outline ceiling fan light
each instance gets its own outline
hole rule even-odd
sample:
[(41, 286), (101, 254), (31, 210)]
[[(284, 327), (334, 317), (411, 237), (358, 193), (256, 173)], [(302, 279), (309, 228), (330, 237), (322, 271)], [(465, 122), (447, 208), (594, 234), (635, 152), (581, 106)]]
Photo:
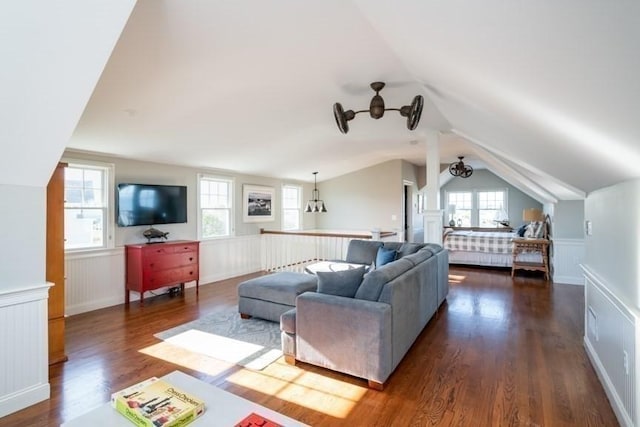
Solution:
[(370, 116), (375, 119), (379, 119), (379, 118), (383, 117), (385, 109), (384, 99), (379, 95), (377, 93), (372, 99), (370, 105)]
[(415, 96), (411, 104), (400, 108), (394, 108), (386, 109), (384, 99), (378, 94), (385, 86), (385, 82), (374, 82), (370, 85), (376, 94), (372, 97), (369, 110), (360, 110), (355, 112), (351, 110), (344, 111), (340, 103), (335, 103), (333, 109), (335, 120), (339, 129), (343, 134), (347, 134), (349, 130), (348, 121), (352, 120), (356, 114), (361, 113), (368, 112), (373, 119), (379, 119), (383, 117), (385, 112), (390, 110), (399, 111), (402, 117), (407, 117), (407, 129), (411, 131), (415, 130), (419, 122), (424, 102), (424, 98), (420, 95)]

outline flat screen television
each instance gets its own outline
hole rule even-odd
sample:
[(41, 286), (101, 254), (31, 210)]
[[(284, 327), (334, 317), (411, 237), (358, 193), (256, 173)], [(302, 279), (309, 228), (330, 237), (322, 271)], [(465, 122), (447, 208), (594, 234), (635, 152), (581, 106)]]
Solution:
[(177, 223), (187, 223), (187, 186), (138, 184), (122, 183), (117, 185), (117, 224), (122, 227), (144, 225), (151, 225)]

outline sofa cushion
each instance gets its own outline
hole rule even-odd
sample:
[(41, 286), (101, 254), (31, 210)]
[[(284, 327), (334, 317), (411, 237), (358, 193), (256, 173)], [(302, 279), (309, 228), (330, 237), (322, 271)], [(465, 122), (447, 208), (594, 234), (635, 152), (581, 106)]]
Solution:
[(362, 281), (365, 270), (365, 266), (357, 268), (331, 272), (317, 272), (318, 282), (317, 292), (322, 293), (353, 298), (355, 295)]
[(396, 259), (397, 251), (393, 249), (388, 249), (384, 247), (380, 247), (377, 252), (375, 264), (375, 267), (378, 268), (395, 260)]
[(415, 253), (423, 247), (426, 246), (422, 243), (412, 243), (406, 242), (402, 244), (402, 246), (398, 249), (398, 253), (397, 257), (398, 259), (411, 254)]
[(362, 240), (355, 239), (350, 241), (347, 250), (346, 261), (350, 263), (370, 265), (375, 261), (378, 248), (384, 244), (380, 241)]
[(422, 247), (429, 250), (434, 254), (436, 254), (444, 250), (443, 246), (435, 243), (427, 243)]
[(279, 272), (250, 279), (239, 284), (238, 289), (238, 296), (241, 298), (249, 298), (258, 300), (267, 301), (290, 306), (295, 306), (295, 300), (298, 295), (304, 292), (316, 290), (317, 280), (315, 276), (309, 274), (292, 272)]
[(385, 284), (412, 268), (415, 264), (403, 258), (387, 264), (379, 268), (369, 272), (365, 275), (362, 282), (355, 295), (355, 299), (360, 299), (372, 301), (377, 301), (379, 298)]
[(414, 266), (432, 257), (434, 254), (430, 249), (426, 247), (414, 253), (406, 256), (401, 259), (410, 261)]

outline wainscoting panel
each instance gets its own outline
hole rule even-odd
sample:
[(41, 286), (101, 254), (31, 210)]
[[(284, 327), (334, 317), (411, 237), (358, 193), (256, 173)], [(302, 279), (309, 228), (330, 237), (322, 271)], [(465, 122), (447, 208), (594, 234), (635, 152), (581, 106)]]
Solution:
[(621, 425), (626, 426), (639, 426), (637, 394), (638, 387), (636, 354), (638, 323), (639, 318), (636, 312), (625, 304), (609, 291), (603, 282), (591, 272), (588, 268), (583, 266), (585, 285), (585, 348), (600, 379)]
[(261, 270), (261, 235), (250, 235), (231, 238), (202, 241), (200, 245), (200, 284), (205, 284), (259, 271)]
[[(125, 261), (124, 248), (117, 248), (112, 250), (71, 254), (65, 256), (65, 272), (66, 278), (65, 287), (65, 314), (68, 316), (124, 303), (125, 295), (124, 285), (125, 277)], [(253, 235), (224, 239), (202, 241), (200, 245), (200, 281), (201, 285), (259, 271), (261, 267), (261, 235)], [(138, 300), (138, 295), (132, 292), (131, 301)], [(195, 282), (186, 283), (187, 287), (195, 286)], [(157, 289), (156, 292), (161, 293), (164, 289)]]
[(65, 256), (65, 315), (72, 315), (124, 303), (125, 294), (124, 287), (125, 268), (124, 263), (124, 248), (118, 248), (113, 250), (76, 254), (71, 253)]
[(48, 379), (48, 347), (47, 340), (48, 334), (47, 303), (49, 284), (43, 284), (27, 289), (0, 292), (0, 342), (2, 346), (0, 353), (0, 417), (4, 416), (31, 405), (49, 398), (50, 394)]
[(581, 285), (584, 285), (583, 273), (580, 267), (584, 260), (584, 239), (553, 239), (552, 254), (553, 278), (553, 282), (557, 283)]

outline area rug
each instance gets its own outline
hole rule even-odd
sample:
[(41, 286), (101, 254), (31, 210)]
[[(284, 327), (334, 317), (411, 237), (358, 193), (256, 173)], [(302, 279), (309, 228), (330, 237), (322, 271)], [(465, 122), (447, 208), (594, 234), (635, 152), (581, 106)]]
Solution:
[(240, 365), (253, 370), (261, 370), (282, 356), (279, 323), (254, 318), (248, 319), (241, 319), (236, 306), (234, 309), (210, 314), (188, 323), (154, 334), (154, 336), (170, 344), (223, 361)]

